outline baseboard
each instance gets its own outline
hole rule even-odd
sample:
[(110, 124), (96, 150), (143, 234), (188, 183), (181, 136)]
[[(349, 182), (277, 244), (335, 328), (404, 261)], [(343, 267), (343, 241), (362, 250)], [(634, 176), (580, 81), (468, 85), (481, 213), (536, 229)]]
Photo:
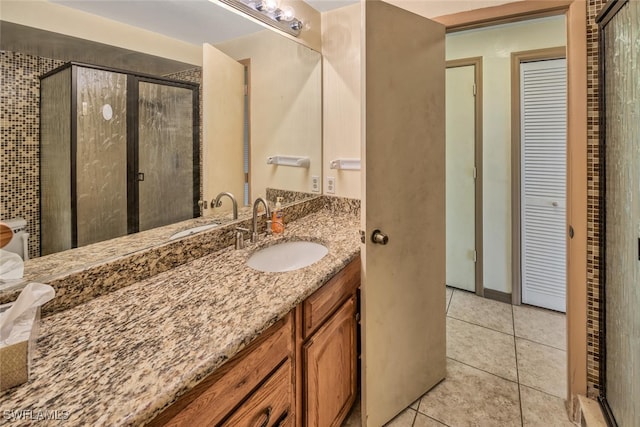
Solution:
[(484, 297), (490, 299), (510, 304), (512, 303), (512, 294), (491, 289), (484, 288)]
[(577, 420), (580, 426), (585, 427), (607, 427), (608, 423), (606, 422), (605, 417), (598, 401), (582, 396), (578, 396), (579, 404), (579, 411), (580, 419)]

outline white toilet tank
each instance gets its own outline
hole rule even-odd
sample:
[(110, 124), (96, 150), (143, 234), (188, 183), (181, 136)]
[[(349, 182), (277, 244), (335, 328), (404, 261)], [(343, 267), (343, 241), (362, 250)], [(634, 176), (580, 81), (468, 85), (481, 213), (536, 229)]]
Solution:
[(22, 257), (25, 261), (29, 259), (28, 250), (28, 242), (29, 234), (26, 230), (26, 221), (22, 218), (13, 218), (15, 219), (5, 220), (2, 221), (13, 231), (13, 236), (8, 245), (2, 248), (4, 250), (15, 253)]

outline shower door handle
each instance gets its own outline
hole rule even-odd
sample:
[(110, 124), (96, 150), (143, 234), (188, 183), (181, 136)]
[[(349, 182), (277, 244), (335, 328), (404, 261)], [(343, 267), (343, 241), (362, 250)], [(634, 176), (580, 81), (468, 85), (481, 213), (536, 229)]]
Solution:
[(141, 182), (144, 181), (145, 176), (144, 173), (140, 172), (137, 175), (137, 181)]

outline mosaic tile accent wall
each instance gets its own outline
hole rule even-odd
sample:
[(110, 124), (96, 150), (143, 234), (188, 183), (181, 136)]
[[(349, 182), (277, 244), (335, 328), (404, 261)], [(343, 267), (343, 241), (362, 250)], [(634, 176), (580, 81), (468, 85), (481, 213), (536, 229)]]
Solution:
[(34, 257), (39, 255), (40, 228), (39, 221), (39, 76), (63, 64), (62, 61), (6, 51), (0, 51), (1, 90), (0, 95), (1, 144), (0, 192), (1, 196), (0, 219), (9, 219), (22, 216), (27, 222), (27, 229), (30, 234), (29, 255)]
[(600, 383), (599, 375), (600, 367), (600, 354), (599, 341), (600, 337), (599, 318), (601, 302), (599, 292), (600, 268), (600, 256), (599, 252), (600, 236), (600, 218), (599, 213), (601, 198), (599, 187), (600, 155), (599, 145), (598, 64), (598, 41), (599, 33), (595, 18), (606, 2), (605, 0), (587, 0), (587, 112), (588, 116), (587, 129), (587, 188), (588, 192), (587, 209), (587, 355), (587, 397), (595, 398), (599, 395)]

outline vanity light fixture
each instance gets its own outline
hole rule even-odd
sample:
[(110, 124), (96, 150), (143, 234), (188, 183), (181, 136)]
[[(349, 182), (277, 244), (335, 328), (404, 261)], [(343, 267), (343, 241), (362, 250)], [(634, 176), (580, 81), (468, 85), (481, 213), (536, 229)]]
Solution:
[(295, 17), (295, 12), (293, 8), (288, 6), (279, 7), (279, 0), (219, 0), (219, 1), (264, 23), (296, 37), (298, 37), (303, 27), (303, 22)]

